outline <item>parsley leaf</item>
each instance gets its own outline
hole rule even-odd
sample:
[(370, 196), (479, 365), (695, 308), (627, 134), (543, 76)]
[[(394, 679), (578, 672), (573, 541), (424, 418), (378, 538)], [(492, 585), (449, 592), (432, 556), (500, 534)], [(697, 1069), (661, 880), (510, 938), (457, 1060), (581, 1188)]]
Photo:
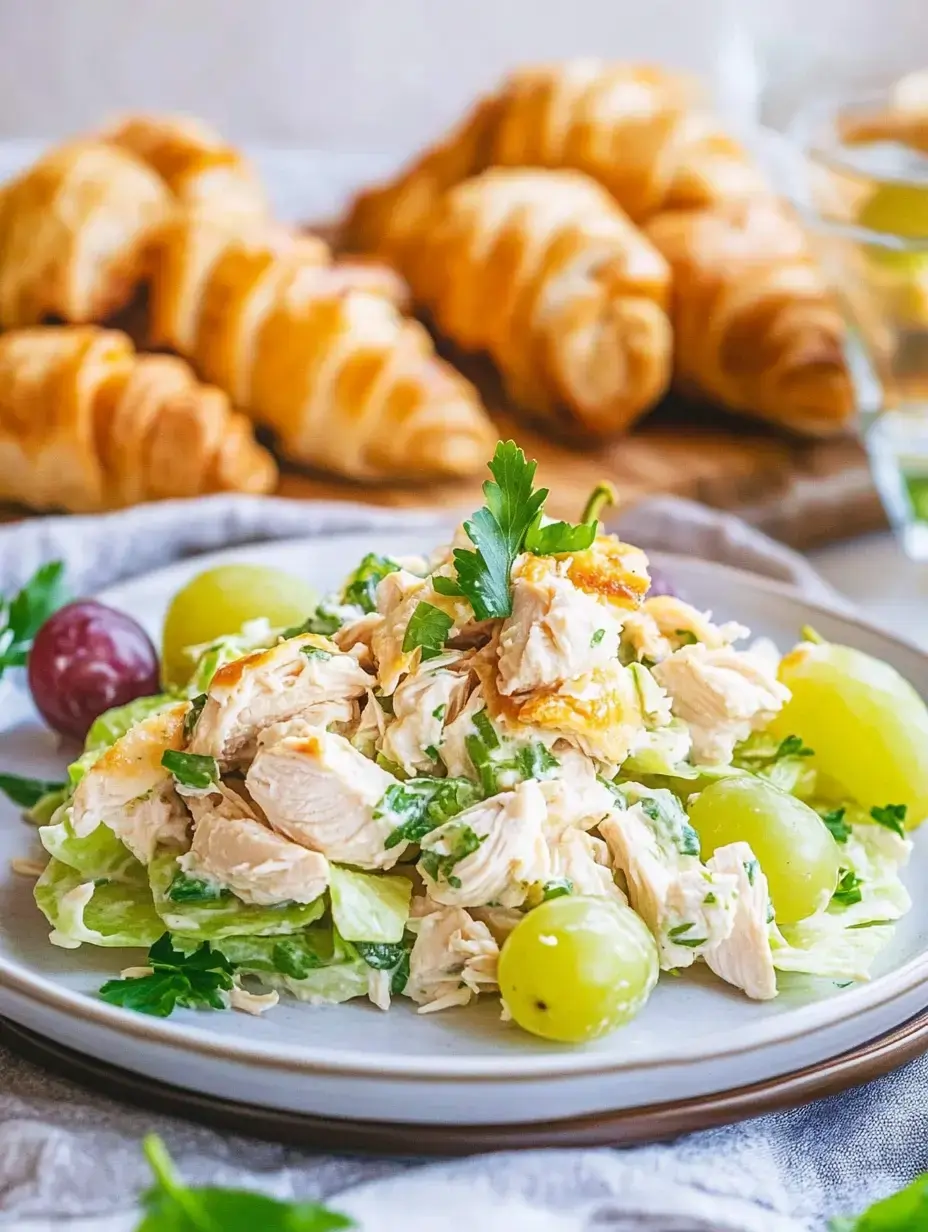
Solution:
[(109, 980), (100, 989), (100, 997), (111, 1004), (159, 1017), (168, 1017), (176, 1007), (225, 1009), (227, 1004), (221, 993), (232, 988), (233, 965), (219, 953), (213, 952), (206, 942), (190, 955), (174, 950), (169, 933), (165, 934), (149, 949), (148, 964), (153, 969), (151, 975), (133, 979)]
[(409, 978), (410, 951), (414, 940), (408, 932), (403, 942), (393, 944), (379, 943), (355, 942), (354, 947), (366, 964), (373, 969), (392, 972), (390, 994), (397, 996), (403, 993)]
[(364, 557), (355, 571), (350, 575), (345, 584), (342, 595), (342, 602), (346, 604), (354, 604), (361, 607), (366, 614), (376, 611), (376, 589), (380, 582), (389, 574), (399, 570), (399, 564), (387, 557), (369, 553)]
[(844, 820), (846, 808), (842, 806), (821, 814), (822, 820), (837, 843), (845, 844), (851, 833), (851, 827)]
[(591, 637), (590, 642), (591, 648), (597, 646), (602, 642), (606, 632), (605, 628), (600, 628), (595, 630)]
[(208, 756), (165, 750), (160, 764), (170, 772), (178, 785), (194, 789), (204, 790), (217, 785), (221, 779), (217, 759)]
[(843, 1217), (832, 1219), (828, 1225), (830, 1232), (924, 1232), (928, 1227), (928, 1173), (922, 1173), (906, 1188), (876, 1203), (858, 1217)]
[(510, 579), (512, 564), (521, 550), (527, 533), (548, 495), (547, 489), (532, 490), (537, 463), (527, 462), (523, 451), (513, 441), (499, 442), (489, 468), (496, 482), (487, 481), (483, 488), (487, 504), (463, 525), (476, 550), (456, 548), (454, 554), (458, 582), (479, 620), (508, 617), (512, 609)]
[(310, 616), (300, 625), (285, 629), (280, 636), (285, 640), (307, 633), (330, 636), (336, 632), (342, 627), (343, 621), (339, 615), (327, 609), (324, 605), (320, 604)]
[(540, 512), (529, 527), (524, 540), (524, 549), (537, 555), (551, 555), (582, 551), (591, 546), (596, 537), (597, 527), (595, 522), (573, 525), (563, 521), (557, 521), (541, 526)]
[(543, 744), (539, 742), (522, 747), (516, 756), (515, 762), (523, 779), (547, 779), (555, 776), (555, 772), (560, 768), (560, 763)]
[(201, 693), (192, 700), (184, 719), (183, 729), (183, 733), (185, 740), (189, 741), (193, 735), (200, 716), (208, 698), (207, 693)]
[(873, 820), (903, 838), (906, 837), (904, 823), (906, 818), (907, 806), (903, 804), (889, 804), (881, 807), (873, 807), (870, 811), (870, 815)]
[(387, 850), (403, 842), (418, 843), (425, 835), (479, 801), (480, 793), (476, 785), (467, 778), (436, 778), (420, 777), (403, 784), (390, 785), (374, 812), (374, 819), (390, 816), (400, 820), (400, 824), (388, 835), (384, 845)]
[(404, 653), (410, 653), (419, 647), (422, 651), (421, 658), (425, 660), (435, 657), (441, 653), (453, 625), (453, 619), (440, 609), (426, 602), (420, 602), (415, 609), (406, 628), (402, 648)]
[(804, 745), (801, 737), (797, 735), (789, 735), (783, 739), (778, 747), (775, 757), (776, 760), (788, 756), (810, 757), (814, 755), (814, 750)]
[(153, 1134), (143, 1141), (143, 1150), (155, 1176), (155, 1184), (143, 1195), (142, 1202), (146, 1213), (136, 1232), (335, 1232), (357, 1226), (349, 1219), (314, 1202), (284, 1202), (264, 1195), (237, 1190), (213, 1188), (189, 1189), (179, 1180), (163, 1142)]
[(60, 560), (41, 566), (19, 592), (10, 600), (0, 600), (0, 676), (6, 668), (25, 665), (35, 635), (48, 618), (65, 603), (67, 597), (63, 581), (64, 565)]
[(318, 646), (310, 645), (305, 645), (300, 648), (300, 652), (308, 659), (325, 660), (333, 658), (333, 652)]
[(465, 593), (458, 582), (451, 578), (443, 575), (439, 575), (431, 577), (431, 584), (434, 591), (439, 594), (446, 597), (463, 597)]
[(167, 898), (174, 902), (202, 902), (215, 901), (229, 896), (230, 892), (212, 882), (199, 878), (190, 877), (186, 873), (179, 871), (172, 880), (167, 892)]
[(6, 773), (0, 773), (0, 790), (14, 803), (24, 808), (32, 808), (47, 794), (65, 789), (66, 783), (24, 777)]
[(861, 881), (852, 870), (845, 870), (832, 897), (832, 902), (842, 906), (850, 906), (860, 902), (862, 898)]
[(478, 850), (483, 840), (469, 825), (460, 825), (443, 837), (448, 849), (446, 855), (433, 850), (423, 850), (420, 860), (420, 865), (424, 872), (435, 882), (444, 879), (451, 888), (460, 889), (462, 882), (453, 873), (454, 867), (461, 861)]

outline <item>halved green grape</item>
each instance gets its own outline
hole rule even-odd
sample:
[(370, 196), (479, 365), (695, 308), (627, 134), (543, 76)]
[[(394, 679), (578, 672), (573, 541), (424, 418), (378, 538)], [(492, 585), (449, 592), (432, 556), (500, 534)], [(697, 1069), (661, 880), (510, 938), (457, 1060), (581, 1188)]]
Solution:
[(837, 885), (840, 860), (839, 850), (832, 836), (817, 813), (807, 805), (761, 777), (746, 776), (715, 781), (699, 794), (689, 807), (690, 820), (699, 835), (702, 859), (707, 860), (717, 848), (738, 841), (748, 842), (768, 880), (769, 890), (778, 923), (793, 923), (810, 915), (827, 904)]
[(824, 777), (817, 790), (822, 793), (824, 780), (840, 786), (841, 792), (868, 808), (890, 804), (906, 804), (909, 826), (919, 824), (928, 814), (928, 709), (913, 687), (890, 665), (855, 649), (826, 642), (802, 644), (782, 659), (779, 676), (793, 695), (771, 727), (780, 735), (797, 734), (816, 754), (809, 760)]
[(499, 984), (503, 998), (515, 1022), (529, 1032), (555, 1041), (576, 1043), (593, 1040), (627, 1022), (642, 1008), (656, 983), (659, 974), (657, 949), (654, 939), (640, 918), (629, 908), (607, 899), (569, 895), (548, 900), (524, 917), (505, 941), (499, 959)]
[(186, 647), (208, 643), (219, 637), (235, 633), (248, 621), (266, 617), (272, 627), (288, 627), (301, 623), (315, 608), (317, 597), (313, 588), (300, 578), (275, 569), (252, 565), (229, 565), (212, 569), (198, 575), (175, 595), (165, 619), (162, 647), (162, 673), (165, 686), (178, 687), (186, 683), (192, 673), (193, 663), (184, 653)]

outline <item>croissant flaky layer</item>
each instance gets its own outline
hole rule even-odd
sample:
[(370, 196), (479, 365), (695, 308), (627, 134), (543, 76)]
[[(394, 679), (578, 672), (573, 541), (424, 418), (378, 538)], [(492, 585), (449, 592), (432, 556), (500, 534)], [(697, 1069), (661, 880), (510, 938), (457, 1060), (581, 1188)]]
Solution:
[(656, 67), (611, 64), (595, 60), (576, 60), (521, 69), (505, 80), (496, 93), (482, 99), (460, 125), (389, 184), (358, 196), (343, 233), (348, 248), (389, 253), (420, 229), (444, 191), (491, 166), (571, 169), (584, 172), (603, 185), (636, 222), (665, 209), (708, 207), (722, 201), (751, 196), (764, 190), (763, 177), (741, 145), (725, 132), (705, 108), (689, 80)]
[(160, 177), (131, 155), (104, 143), (80, 142), (56, 148), (0, 190), (0, 329), (35, 324), (51, 314), (71, 322), (98, 321), (124, 305), (145, 273), (152, 236), (168, 217), (174, 203)]
[(844, 322), (808, 249), (801, 227), (776, 200), (759, 198), (710, 211), (669, 212), (651, 221), (646, 233), (669, 262), (673, 272), (673, 320), (676, 374), (681, 384), (734, 409), (754, 414), (812, 436), (844, 431), (854, 412), (853, 390), (843, 354)]
[(204, 378), (220, 386), (256, 420), (274, 430), (283, 454), (298, 462), (358, 478), (422, 477), (474, 473), (482, 467), (495, 435), (475, 391), (465, 379), (437, 357), (426, 330), (401, 315), (394, 303), (401, 288), (393, 274), (368, 263), (329, 264), (327, 251), (273, 228), (232, 226), (192, 214), (166, 229), (152, 288), (152, 327), (156, 340), (186, 355)]
[(267, 492), (276, 484), (276, 467), (270, 455), (255, 442), (250, 421), (231, 409), (225, 393), (199, 383), (187, 363), (176, 357), (136, 354), (126, 334), (96, 327), (46, 327), (7, 332), (0, 337), (0, 498), (36, 508), (88, 512), (126, 506), (138, 502), (227, 491)]
[(125, 116), (102, 131), (99, 139), (130, 152), (149, 166), (164, 182), (172, 194), (187, 208), (210, 208), (232, 213), (263, 216), (268, 212), (267, 196), (254, 168), (238, 149), (227, 144), (216, 130), (201, 120), (183, 115), (141, 115)]
[(607, 433), (626, 426), (660, 397), (670, 378), (672, 342), (666, 307), (669, 296), (669, 270), (664, 259), (597, 183), (581, 173), (492, 169), (448, 191), (420, 235), (407, 247), (403, 268), (417, 301), (429, 310), (441, 332), (467, 350), (488, 352), (498, 366), (513, 400), (536, 414), (569, 422), (595, 433)]

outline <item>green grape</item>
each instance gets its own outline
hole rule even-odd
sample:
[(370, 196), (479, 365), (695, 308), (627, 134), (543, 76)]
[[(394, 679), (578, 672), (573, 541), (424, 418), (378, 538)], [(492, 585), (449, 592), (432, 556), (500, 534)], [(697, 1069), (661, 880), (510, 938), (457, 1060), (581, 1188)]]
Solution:
[(689, 807), (690, 820), (699, 835), (703, 861), (718, 848), (741, 840), (749, 844), (768, 880), (770, 894), (778, 923), (793, 923), (810, 915), (828, 902), (837, 884), (840, 856), (836, 843), (816, 812), (803, 802), (784, 792), (765, 779), (746, 775), (715, 781), (699, 794)]
[[(902, 183), (885, 183), (878, 186), (864, 204), (859, 215), (859, 222), (868, 229), (906, 239), (928, 239), (928, 190), (925, 186)], [(902, 274), (918, 275), (928, 264), (928, 253), (921, 251), (899, 251), (871, 245), (868, 250), (874, 261)]]
[(793, 695), (772, 726), (778, 735), (797, 734), (816, 752), (811, 762), (825, 779), (840, 786), (841, 792), (868, 808), (889, 803), (907, 805), (908, 825), (918, 825), (928, 814), (928, 708), (910, 684), (891, 665), (849, 647), (824, 642), (802, 644), (781, 660), (780, 678)]
[(301, 623), (313, 610), (317, 601), (314, 589), (298, 577), (275, 569), (252, 565), (229, 565), (212, 569), (198, 575), (174, 596), (165, 620), (162, 647), (162, 672), (165, 685), (170, 687), (183, 686), (191, 676), (193, 664), (184, 653), (185, 648), (238, 632), (243, 624), (251, 620), (267, 618), (273, 627), (288, 627)]
[(548, 1039), (573, 1043), (593, 1040), (625, 1023), (643, 1007), (658, 978), (657, 946), (646, 926), (630, 908), (607, 899), (568, 895), (548, 900), (524, 917), (504, 942), (499, 962), (499, 983), (503, 999), (516, 1023), (531, 1033)]

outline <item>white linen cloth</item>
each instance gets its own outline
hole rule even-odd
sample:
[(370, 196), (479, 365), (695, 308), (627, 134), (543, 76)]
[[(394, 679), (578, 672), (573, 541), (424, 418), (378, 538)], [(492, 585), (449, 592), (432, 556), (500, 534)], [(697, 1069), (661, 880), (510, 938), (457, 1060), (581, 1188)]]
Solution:
[[(867, 1087), (803, 1108), (685, 1137), (671, 1144), (621, 1150), (554, 1151), (488, 1155), (443, 1164), (328, 1156), (236, 1137), (119, 1105), (52, 1076), (0, 1048), (0, 1226), (22, 1232), (129, 1232), (138, 1221), (130, 1206), (150, 1178), (138, 1144), (146, 1132), (160, 1132), (190, 1183), (256, 1188), (281, 1197), (320, 1198), (362, 1221), (363, 1232), (522, 1232), (573, 1232), (591, 1228), (656, 1232), (791, 1232), (823, 1228), (830, 1214), (852, 1212), (928, 1167), (928, 1061), (919, 1061)], [(44, 560), (64, 558), (73, 591), (84, 593), (187, 555), (237, 543), (449, 522), (455, 511), (427, 514), (396, 513), (354, 505), (221, 496), (190, 502), (171, 502), (98, 517), (50, 517), (0, 529), (0, 592), (7, 593)], [(617, 529), (641, 545), (719, 560), (791, 583), (813, 598), (838, 601), (805, 560), (732, 518), (674, 498), (647, 500), (620, 518)]]

